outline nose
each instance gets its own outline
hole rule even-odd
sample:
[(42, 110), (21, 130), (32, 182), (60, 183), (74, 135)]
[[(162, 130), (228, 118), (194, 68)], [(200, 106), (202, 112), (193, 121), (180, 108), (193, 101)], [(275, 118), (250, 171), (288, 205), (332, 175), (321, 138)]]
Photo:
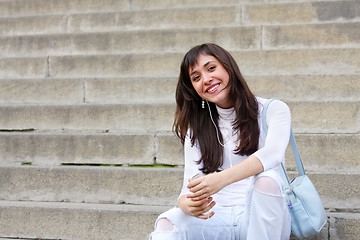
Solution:
[(207, 84), (211, 83), (212, 79), (212, 77), (210, 73), (206, 73), (203, 75), (204, 81), (204, 83)]

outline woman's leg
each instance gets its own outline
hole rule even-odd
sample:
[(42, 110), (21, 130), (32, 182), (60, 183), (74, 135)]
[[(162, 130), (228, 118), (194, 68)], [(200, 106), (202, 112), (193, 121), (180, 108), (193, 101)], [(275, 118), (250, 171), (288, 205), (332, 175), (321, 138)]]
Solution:
[(214, 207), (215, 215), (207, 220), (204, 220), (189, 216), (182, 212), (182, 210), (178, 208), (173, 208), (159, 216), (155, 224), (155, 231), (151, 234), (150, 239), (155, 240), (164, 240), (162, 239), (171, 240), (217, 240), (230, 239), (235, 240), (238, 235), (238, 227), (234, 224), (234, 220), (239, 219), (243, 212), (244, 208), (239, 206), (234, 208), (228, 207)]
[(248, 225), (246, 231), (247, 236), (246, 239), (251, 240), (265, 239), (274, 240), (280, 240), (289, 239), (291, 228), (291, 219), (287, 207), (286, 202), (279, 185), (274, 179), (268, 176), (262, 176), (257, 178), (256, 177), (250, 199), (250, 206), (248, 214)]
[(162, 232), (169, 232), (174, 230), (174, 225), (169, 219), (165, 218), (160, 218), (162, 219), (159, 219), (156, 225), (155, 231)]
[(185, 221), (184, 214), (181, 210), (177, 208), (173, 208), (161, 214), (158, 218), (155, 223), (155, 231), (151, 234), (149, 239), (152, 240), (180, 240), (185, 239), (182, 237), (182, 233), (179, 230), (169, 218), (170, 218), (176, 221)]

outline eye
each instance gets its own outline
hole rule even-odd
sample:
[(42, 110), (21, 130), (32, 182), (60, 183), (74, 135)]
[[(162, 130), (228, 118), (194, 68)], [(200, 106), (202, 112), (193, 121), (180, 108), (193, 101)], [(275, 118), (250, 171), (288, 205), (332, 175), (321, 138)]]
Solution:
[(200, 76), (198, 75), (194, 75), (196, 76), (193, 76), (192, 80), (195, 82), (199, 80), (200, 78)]
[(212, 72), (213, 71), (216, 69), (216, 66), (210, 66), (208, 69), (208, 71)]

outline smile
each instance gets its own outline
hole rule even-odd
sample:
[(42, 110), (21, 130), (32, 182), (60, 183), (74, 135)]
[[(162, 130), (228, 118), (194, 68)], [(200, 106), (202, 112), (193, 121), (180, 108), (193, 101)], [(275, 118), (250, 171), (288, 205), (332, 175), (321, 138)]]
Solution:
[(209, 89), (206, 90), (206, 92), (210, 93), (214, 93), (217, 89), (220, 84), (219, 82), (218, 84), (217, 84), (213, 86)]

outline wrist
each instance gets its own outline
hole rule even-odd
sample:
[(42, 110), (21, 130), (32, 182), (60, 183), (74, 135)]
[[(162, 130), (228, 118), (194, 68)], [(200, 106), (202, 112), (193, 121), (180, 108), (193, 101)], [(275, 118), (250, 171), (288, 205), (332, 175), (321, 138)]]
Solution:
[(225, 187), (233, 183), (234, 182), (233, 178), (233, 174), (232, 173), (231, 168), (225, 170), (220, 172), (219, 174), (221, 175), (221, 179), (223, 186), (224, 187)]
[(184, 195), (178, 198), (178, 205), (183, 212), (187, 214), (189, 214), (188, 210), (187, 212), (187, 207), (185, 202), (188, 200), (187, 197), (187, 195)]

